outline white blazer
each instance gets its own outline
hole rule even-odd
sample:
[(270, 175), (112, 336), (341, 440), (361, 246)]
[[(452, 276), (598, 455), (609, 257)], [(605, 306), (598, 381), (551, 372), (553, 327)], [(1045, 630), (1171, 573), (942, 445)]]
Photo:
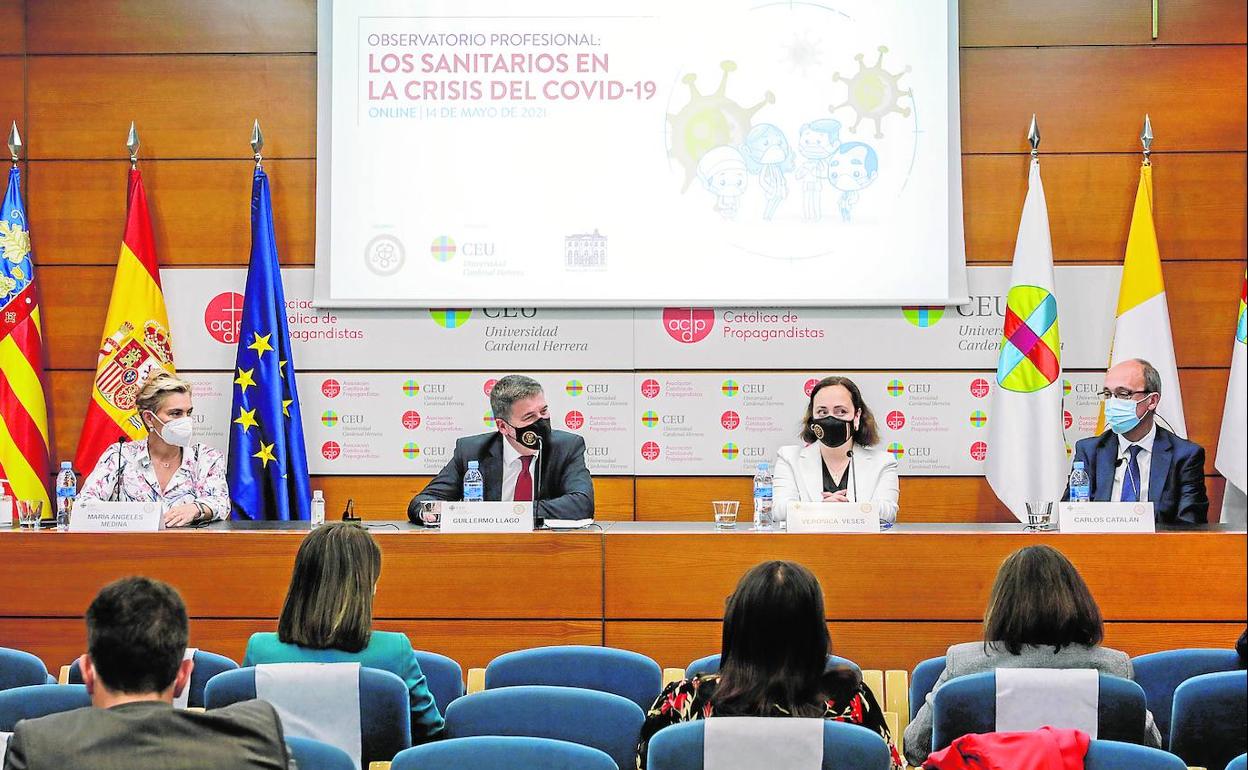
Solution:
[[(779, 448), (775, 466), (773, 488), (775, 514), (778, 521), (786, 521), (788, 503), (797, 500), (817, 502), (822, 500), (823, 488), (822, 459), (818, 442), (804, 446), (789, 445)], [(899, 488), (896, 460), (881, 448), (855, 445), (853, 447), (853, 468), (846, 486), (850, 501), (871, 501), (878, 506), (881, 520), (895, 523), (898, 508)]]

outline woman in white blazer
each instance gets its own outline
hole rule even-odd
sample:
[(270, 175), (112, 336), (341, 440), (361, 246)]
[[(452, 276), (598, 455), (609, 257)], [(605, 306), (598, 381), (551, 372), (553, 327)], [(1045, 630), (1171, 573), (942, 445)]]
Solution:
[(801, 438), (805, 444), (784, 446), (779, 449), (774, 472), (774, 504), (777, 520), (786, 521), (788, 503), (797, 500), (839, 502), (871, 501), (877, 505), (882, 523), (890, 526), (896, 521), (899, 491), (896, 460), (878, 446), (879, 436), (875, 420), (855, 383), (845, 377), (831, 376), (821, 380), (813, 387), (802, 423)]

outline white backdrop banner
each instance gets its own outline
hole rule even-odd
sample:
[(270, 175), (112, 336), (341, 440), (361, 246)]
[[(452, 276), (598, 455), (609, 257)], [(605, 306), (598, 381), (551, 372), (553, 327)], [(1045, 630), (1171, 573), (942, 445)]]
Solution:
[[(977, 267), (969, 269), (970, 303), (955, 307), (869, 308), (762, 308), (556, 309), (542, 308), (334, 310), (312, 308), (313, 270), (299, 267), (282, 271), (297, 371), (398, 370), (600, 370), (799, 369), (894, 368), (917, 369), (987, 369), (995, 366), (1008, 284), (1009, 267)], [(246, 271), (238, 269), (166, 269), (161, 272), (169, 310), (177, 364), (186, 370), (227, 370), (234, 362)], [(1107, 360), (1120, 267), (1070, 266), (1056, 269), (1063, 333), (1063, 364), (1070, 369), (1104, 369)]]

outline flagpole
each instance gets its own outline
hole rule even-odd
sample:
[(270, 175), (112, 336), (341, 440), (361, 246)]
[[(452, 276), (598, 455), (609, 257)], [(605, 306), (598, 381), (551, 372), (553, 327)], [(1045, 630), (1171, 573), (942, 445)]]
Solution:
[(258, 170), (262, 168), (262, 150), (264, 143), (263, 135), (257, 117), (254, 121), (250, 141), (250, 145), (253, 151), (253, 156)]
[(132, 119), (127, 136), (126, 146), (129, 152), (129, 158), (131, 165), (131, 170), (137, 170), (137, 153), (140, 145), (140, 141), (136, 129), (135, 123)]
[(13, 121), (8, 139), (8, 145), (11, 155), (12, 167), (17, 169), (20, 157), (20, 151), (23, 145), (21, 140), (16, 121)]
[(1031, 145), (1030, 155), (1033, 162), (1038, 162), (1041, 137), (1035, 113), (1033, 112), (1028, 132), (1028, 139)]
[(1143, 165), (1147, 166), (1151, 166), (1151, 147), (1154, 137), (1151, 124), (1150, 115), (1146, 113), (1140, 139), (1142, 145)]

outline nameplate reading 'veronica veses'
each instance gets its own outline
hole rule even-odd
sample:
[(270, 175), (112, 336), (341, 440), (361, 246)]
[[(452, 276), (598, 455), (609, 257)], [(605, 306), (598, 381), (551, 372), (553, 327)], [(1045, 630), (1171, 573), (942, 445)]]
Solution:
[(461, 533), (495, 533), (528, 532), (533, 530), (533, 508), (530, 502), (482, 501), (484, 502), (446, 502), (442, 504), (441, 527), (442, 532)]
[(121, 502), (90, 500), (80, 500), (75, 502), (71, 512), (69, 527), (69, 532), (155, 532), (161, 529), (162, 523), (163, 505), (155, 502)]
[(855, 533), (876, 532), (880, 531), (880, 519), (878, 510), (874, 503), (866, 502), (815, 502), (793, 501), (788, 504), (787, 515), (789, 533)]
[(1152, 502), (1064, 502), (1059, 504), (1059, 530), (1064, 533), (1155, 533), (1154, 507)]

